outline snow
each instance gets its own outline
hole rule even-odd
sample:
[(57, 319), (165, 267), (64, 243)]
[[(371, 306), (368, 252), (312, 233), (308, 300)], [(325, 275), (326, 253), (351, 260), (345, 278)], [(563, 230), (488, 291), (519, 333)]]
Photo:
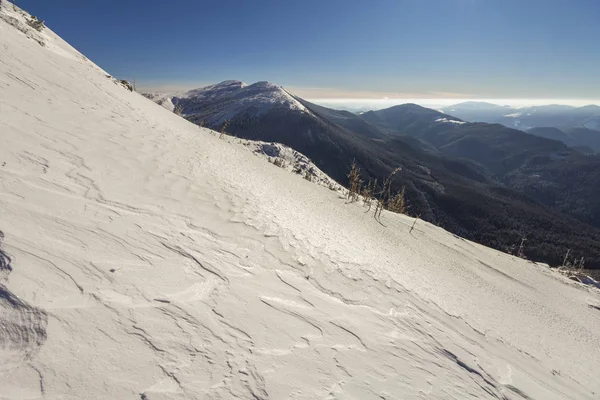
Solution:
[(448, 123), (450, 123), (460, 125), (465, 124), (465, 122), (463, 121), (454, 120), (446, 118), (439, 118), (435, 120), (435, 122)]
[(269, 82), (262, 81), (242, 88), (237, 95), (241, 98), (240, 105), (243, 106), (249, 105), (254, 107), (258, 104), (259, 110), (257, 114), (261, 115), (273, 107), (282, 105), (292, 110), (296, 110), (308, 112), (306, 108), (282, 87), (273, 84)]
[(348, 191), (316, 166), (307, 156), (291, 148), (280, 143), (259, 141), (227, 137), (223, 136), (232, 143), (242, 144), (256, 155), (265, 159), (277, 166), (300, 176), (309, 181), (328, 188), (331, 190), (336, 191), (345, 196)]
[[(271, 83), (263, 81), (248, 85), (240, 81), (231, 80), (201, 88), (179, 93), (150, 93), (144, 95), (173, 112), (178, 101), (183, 99), (192, 101), (192, 104), (202, 104), (209, 103), (213, 106), (209, 123), (218, 125), (241, 114), (253, 116), (262, 116), (275, 107), (279, 107), (309, 113), (308, 109), (304, 106), (282, 87)], [(191, 114), (184, 107), (184, 115)]]
[[(543, 265), (527, 262), (456, 237), (437, 227), (418, 220), (410, 234), (413, 218), (383, 212), (381, 225), (359, 203), (347, 204), (341, 195), (267, 163), (246, 148), (218, 138), (216, 133), (193, 125), (138, 94), (127, 91), (47, 29), (45, 47), (2, 19), (0, 25), (0, 208), (3, 251), (12, 258), (11, 269), (0, 268), (0, 399), (316, 399), (465, 399), (597, 399), (600, 392), (600, 318), (598, 290), (567, 279)], [(11, 12), (4, 0), (1, 13)]]

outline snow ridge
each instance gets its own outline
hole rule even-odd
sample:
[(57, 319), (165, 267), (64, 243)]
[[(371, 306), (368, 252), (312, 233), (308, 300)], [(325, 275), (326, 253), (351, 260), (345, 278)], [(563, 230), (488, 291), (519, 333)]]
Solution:
[[(347, 204), (339, 193), (320, 187), (254, 156), (248, 149), (218, 138), (218, 133), (195, 126), (136, 93), (124, 89), (75, 51), (68, 58), (51, 47), (69, 48), (49, 30), (43, 30), (49, 42), (44, 47), (3, 18), (0, 22), (0, 130), (0, 206), (4, 253), (12, 257), (10, 277), (1, 284), (15, 297), (3, 294), (0, 306), (0, 369), (0, 399), (192, 399), (385, 399), (597, 399), (600, 388), (596, 373), (600, 368), (599, 291), (568, 280), (544, 266), (506, 255), (462, 239), (422, 221), (384, 211), (381, 225), (358, 203)], [(14, 339), (11, 321), (34, 322), (16, 300), (47, 315), (47, 326), (39, 314), (36, 322), (46, 333), (30, 340)]]
[(315, 165), (307, 156), (291, 148), (280, 143), (249, 140), (245, 139), (232, 139), (232, 142), (241, 144), (248, 148), (255, 154), (288, 171), (301, 176), (306, 180), (328, 188), (346, 195), (347, 190)]

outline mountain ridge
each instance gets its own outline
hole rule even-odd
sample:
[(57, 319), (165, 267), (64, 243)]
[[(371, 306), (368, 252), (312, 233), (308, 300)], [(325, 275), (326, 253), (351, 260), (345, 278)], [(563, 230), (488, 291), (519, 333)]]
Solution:
[[(541, 161), (529, 162), (540, 155), (561, 154), (563, 160), (571, 152), (582, 155), (580, 151), (571, 150), (560, 142), (541, 138), (497, 124), (468, 123), (445, 113), (414, 104), (402, 105), (358, 115), (316, 105), (295, 96), (306, 111), (289, 108), (277, 108), (261, 115), (240, 111), (230, 112), (228, 103), (207, 101), (190, 96), (183, 115), (192, 122), (218, 130), (225, 128), (229, 134), (246, 139), (282, 143), (309, 157), (322, 170), (338, 182), (346, 186), (348, 172), (354, 161), (359, 166), (364, 183), (376, 180), (381, 183), (397, 167), (403, 168), (393, 182), (394, 191), (401, 191), (405, 185), (410, 214), (417, 215), (462, 236), (505, 251), (526, 236), (532, 238), (528, 254), (535, 259), (558, 265), (569, 248), (585, 253), (591, 268), (600, 267), (600, 249), (590, 237), (600, 237), (600, 230), (588, 223), (597, 223), (600, 213), (595, 206), (588, 208), (589, 202), (572, 207), (573, 201), (561, 196), (569, 194), (570, 180), (563, 180), (560, 191), (564, 194), (556, 196), (559, 187), (545, 182), (555, 179), (539, 169)], [(462, 202), (470, 209), (477, 209), (488, 203), (488, 219), (495, 213), (500, 214), (493, 228), (482, 215), (473, 225), (472, 216), (456, 209), (456, 202)], [(566, 237), (560, 240), (558, 235), (574, 225), (591, 234), (589, 238)], [(533, 229), (547, 221), (553, 234), (544, 234)], [(230, 115), (226, 126), (223, 118), (211, 119), (214, 115)], [(189, 113), (198, 104), (201, 110), (199, 114)], [(520, 166), (526, 166), (531, 172), (518, 172)], [(580, 174), (583, 164), (575, 163), (578, 169), (574, 174)], [(578, 218), (584, 222), (575, 222), (570, 216)], [(538, 175), (544, 179), (532, 179), (532, 175)], [(564, 168), (555, 162), (553, 168)], [(588, 200), (592, 195), (588, 193), (583, 196)], [(520, 192), (508, 194), (507, 189)]]
[[(572, 147), (587, 147), (592, 149), (596, 152), (600, 152), (600, 106), (591, 104), (579, 107), (560, 105), (535, 106), (516, 108), (512, 107), (506, 108), (493, 105), (481, 108), (473, 107), (468, 103), (461, 103), (441, 109), (445, 112), (453, 113), (467, 121), (474, 122), (499, 123), (505, 126), (533, 133), (539, 133), (541, 137), (547, 137), (542, 128), (555, 128), (564, 132), (576, 129), (589, 129), (594, 135), (579, 135), (569, 138), (564, 138), (566, 144)], [(558, 137), (556, 132), (550, 134)]]
[[(444, 154), (450, 157), (474, 161), (490, 172), (493, 178), (501, 182), (508, 188), (514, 189), (557, 211), (568, 214), (596, 227), (600, 227), (600, 207), (594, 199), (600, 194), (596, 189), (600, 183), (600, 156), (584, 154), (553, 138), (544, 138), (499, 124), (475, 123), (455, 124), (451, 127), (434, 123), (442, 114), (433, 110), (420, 112), (425, 116), (415, 121), (414, 106), (397, 107), (378, 112), (380, 116), (395, 112), (396, 115), (384, 122), (372, 119), (374, 123), (378, 123), (393, 134), (407, 133), (432, 144)], [(576, 201), (572, 196), (575, 192), (579, 193)]]
[(201, 398), (213, 399), (356, 398), (367, 400), (389, 398), (457, 400), (466, 398), (518, 400), (524, 398), (595, 400), (600, 389), (596, 374), (600, 361), (592, 350), (600, 346), (599, 293), (544, 266), (504, 254), (453, 235), (425, 221), (383, 211), (380, 225), (360, 203), (348, 203), (340, 194), (313, 184), (255, 156), (235, 139), (192, 124), (116, 82), (47, 29), (40, 33), (48, 47), (27, 36), (29, 15), (1, 1), (0, 14), (14, 15), (17, 27), (0, 18), (0, 46), (5, 56), (0, 63), (0, 125), (2, 137), (0, 172), (2, 223), (0, 266), (0, 396), (8, 400), (66, 398), (167, 400)]

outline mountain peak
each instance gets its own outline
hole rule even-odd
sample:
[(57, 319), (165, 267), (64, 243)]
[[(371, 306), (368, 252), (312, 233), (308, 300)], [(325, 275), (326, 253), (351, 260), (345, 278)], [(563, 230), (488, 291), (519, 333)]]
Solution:
[(495, 104), (487, 102), (479, 101), (467, 101), (452, 105), (448, 107), (444, 107), (443, 110), (452, 111), (457, 109), (464, 110), (488, 110), (507, 109), (512, 108), (508, 106)]
[(233, 92), (248, 86), (247, 84), (241, 81), (237, 80), (227, 80), (219, 83), (207, 86), (201, 88), (193, 89), (181, 95), (175, 97), (189, 97), (202, 95), (205, 96), (208, 94), (224, 93)]
[(441, 112), (412, 103), (406, 103), (379, 110), (375, 111), (375, 113), (400, 116), (398, 115), (416, 114), (425, 116), (436, 117), (446, 117), (447, 115)]
[(600, 106), (594, 104), (591, 104), (583, 106), (577, 108), (578, 111), (585, 111), (600, 112)]
[(217, 88), (241, 88), (249, 86), (245, 83), (241, 81), (237, 80), (226, 80), (219, 83), (210, 86)]
[(253, 84), (249, 85), (249, 87), (257, 88), (274, 89), (280, 88), (280, 86), (279, 86), (267, 81), (260, 81)]
[(308, 112), (306, 108), (293, 96), (282, 87), (267, 81), (260, 81), (250, 85), (238, 80), (228, 80), (182, 93), (159, 96), (147, 96), (171, 111), (177, 106), (182, 107), (184, 115), (202, 116), (202, 120), (208, 123), (218, 125), (237, 116), (244, 117), (252, 116), (256, 117), (263, 115), (275, 107), (295, 111)]

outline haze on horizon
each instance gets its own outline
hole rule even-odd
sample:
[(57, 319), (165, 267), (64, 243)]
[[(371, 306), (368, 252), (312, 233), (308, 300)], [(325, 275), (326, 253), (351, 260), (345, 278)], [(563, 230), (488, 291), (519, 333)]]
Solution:
[(359, 111), (373, 110), (382, 109), (402, 104), (412, 103), (431, 108), (438, 108), (447, 107), (461, 103), (468, 102), (481, 102), (510, 107), (515, 108), (519, 108), (548, 105), (564, 105), (574, 107), (581, 107), (589, 105), (593, 105), (600, 106), (600, 100), (588, 99), (498, 99), (472, 98), (382, 98), (378, 99), (368, 98), (312, 98), (306, 97), (307, 100), (327, 107)]
[(276, 0), (203, 2), (182, 0), (174, 4), (156, 0), (85, 2), (70, 0), (55, 2), (19, 0), (18, 5), (45, 20), (47, 25), (114, 76), (135, 81), (141, 90), (185, 90), (234, 79), (250, 83), (265, 80), (281, 85), (301, 97), (324, 104), (358, 108), (386, 106), (410, 102), (432, 106), (444, 106), (471, 100), (518, 106), (557, 103), (577, 106), (600, 103), (597, 39), (600, 35), (600, 4), (595, 0), (543, 0), (494, 2), (487, 0), (383, 0), (376, 3), (338, 1), (281, 2)]

